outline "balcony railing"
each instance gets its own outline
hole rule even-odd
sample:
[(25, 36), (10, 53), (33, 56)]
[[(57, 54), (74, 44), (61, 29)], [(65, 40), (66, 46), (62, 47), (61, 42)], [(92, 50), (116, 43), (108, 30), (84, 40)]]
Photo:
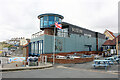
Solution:
[(40, 36), (44, 34), (44, 31), (39, 31), (39, 32), (32, 34), (31, 39), (32, 37), (32, 39)]

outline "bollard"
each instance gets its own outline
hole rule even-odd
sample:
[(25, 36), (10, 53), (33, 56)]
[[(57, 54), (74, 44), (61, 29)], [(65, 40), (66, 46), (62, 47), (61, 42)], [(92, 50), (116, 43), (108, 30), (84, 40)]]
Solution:
[(39, 65), (37, 60), (37, 67)]
[(17, 63), (16, 66), (17, 67), (18, 67)]
[(47, 62), (47, 56), (45, 56), (45, 65)]
[(44, 63), (44, 56), (42, 56), (42, 63)]
[(23, 60), (23, 64), (24, 66), (24, 62)]
[(26, 61), (24, 61), (24, 67), (26, 67)]
[(30, 60), (28, 63), (28, 67), (30, 64)]
[(40, 64), (40, 60), (41, 60), (39, 56), (38, 58), (38, 67)]

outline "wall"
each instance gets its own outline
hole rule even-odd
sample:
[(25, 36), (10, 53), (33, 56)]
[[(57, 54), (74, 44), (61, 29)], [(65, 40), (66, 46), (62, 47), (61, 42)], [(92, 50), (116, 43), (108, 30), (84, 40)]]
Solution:
[(98, 38), (98, 49), (100, 52), (100, 48), (105, 41), (107, 40)]
[[(81, 35), (71, 34), (70, 37), (59, 37), (57, 36), (55, 37), (56, 41), (56, 49), (57, 47), (56, 51), (57, 53), (64, 52), (69, 52), (84, 51), (89, 51), (89, 47), (85, 46), (86, 45), (92, 45), (92, 49), (90, 50), (95, 51), (96, 51), (96, 38), (94, 37), (89, 37)], [(44, 39), (45, 37), (44, 46), (44, 53), (52, 53), (53, 51), (54, 37), (50, 35), (45, 35)], [(98, 39), (99, 44), (98, 42), (99, 47), (98, 48), (100, 48), (100, 46), (104, 43), (104, 39)]]
[[(89, 51), (89, 47), (85, 46), (86, 45), (90, 45), (92, 46), (91, 51), (96, 51), (96, 39), (95, 37), (91, 37), (80, 35), (74, 34), (70, 34), (70, 37), (59, 37), (57, 36), (55, 37), (56, 41), (56, 53), (66, 52), (70, 52), (85, 51)], [(43, 49), (44, 53), (53, 53), (53, 49), (54, 45), (53, 47), (54, 43), (54, 36), (50, 35), (42, 35), (44, 36), (39, 36), (39, 37), (32, 39), (31, 40), (31, 45), (33, 45), (33, 42), (36, 42), (40, 40), (44, 40), (43, 43), (44, 41), (43, 46), (44, 44)], [(98, 38), (98, 49), (100, 49), (101, 45), (104, 43), (105, 39)], [(36, 46), (37, 48), (37, 45)]]
[[(76, 55), (78, 55), (82, 54), (89, 55), (94, 54), (103, 55), (101, 54), (105, 52), (97, 51), (78, 51), (80, 52), (67, 52), (59, 53), (55, 53), (55, 56), (59, 55), (63, 56), (67, 56), (68, 54), (73, 55), (74, 55), (74, 53), (76, 53)], [(54, 54), (52, 53), (50, 54), (43, 54), (43, 56), (47, 56), (48, 58), (52, 56)]]
[(106, 37), (109, 37), (109, 40), (113, 40), (114, 39), (107, 31), (104, 33)]
[[(82, 63), (89, 62), (94, 60), (94, 57), (90, 57), (92, 58), (81, 58), (69, 59), (55, 59), (55, 63), (63, 64), (67, 64), (78, 63)], [(48, 58), (48, 62), (53, 62), (53, 59), (52, 58)]]
[(33, 37), (30, 41), (31, 43), (36, 41), (43, 40), (44, 40), (44, 35), (41, 35), (41, 36), (34, 38)]

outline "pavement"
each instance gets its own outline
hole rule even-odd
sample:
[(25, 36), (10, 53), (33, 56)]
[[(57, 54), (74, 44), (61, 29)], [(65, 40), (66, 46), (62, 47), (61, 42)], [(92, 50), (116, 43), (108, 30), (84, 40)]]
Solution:
[[(91, 65), (95, 63), (92, 61), (90, 62), (83, 63), (77, 64), (56, 64), (53, 66), (57, 66), (55, 67), (60, 66), (61, 66), (65, 68), (65, 67), (68, 68), (80, 69), (85, 70), (99, 71), (107, 72), (111, 72), (118, 73), (119, 70), (117, 69), (120, 67), (120, 63), (119, 66), (116, 62), (113, 66), (112, 64), (110, 68), (110, 65), (105, 71), (105, 68), (103, 67), (97, 67), (95, 68)], [(102, 57), (97, 60), (103, 60), (105, 58)]]
[(10, 68), (12, 67), (6, 68), (1, 68), (0, 70), (3, 71), (12, 71), (23, 70), (27, 70), (36, 69), (40, 69), (52, 67), (52, 64), (48, 63), (46, 64), (42, 65), (44, 64), (42, 64), (38, 66), (34, 66), (22, 67), (16, 67)]
[(105, 70), (105, 67), (97, 67), (95, 68), (92, 66), (93, 62), (86, 62), (88, 63), (78, 64), (60, 64), (62, 65), (58, 64), (54, 65), (56, 66), (60, 66), (59, 65), (67, 68), (71, 68), (80, 69), (88, 70), (101, 71), (106, 71), (104, 72), (109, 71), (114, 72), (118, 72), (118, 68), (120, 67), (118, 64), (113, 65), (112, 64), (110, 68), (110, 66), (106, 68), (108, 69)]
[[(22, 70), (35, 69), (40, 69), (52, 67), (52, 64), (48, 63), (44, 64), (45, 63), (40, 63), (40, 65), (38, 66), (34, 66), (24, 67), (23, 62), (10, 63), (9, 65), (7, 62), (7, 58), (9, 57), (0, 57), (0, 60), (2, 60), (2, 64), (0, 64), (0, 70), (3, 71), (16, 71), (14, 70), (18, 71), (16, 70)], [(16, 67), (16, 65), (17, 65), (17, 66)]]

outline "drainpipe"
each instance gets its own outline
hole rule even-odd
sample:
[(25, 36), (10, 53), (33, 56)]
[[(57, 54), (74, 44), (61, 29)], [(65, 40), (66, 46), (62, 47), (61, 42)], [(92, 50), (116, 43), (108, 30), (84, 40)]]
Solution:
[(96, 32), (96, 51), (98, 51), (98, 32)]

